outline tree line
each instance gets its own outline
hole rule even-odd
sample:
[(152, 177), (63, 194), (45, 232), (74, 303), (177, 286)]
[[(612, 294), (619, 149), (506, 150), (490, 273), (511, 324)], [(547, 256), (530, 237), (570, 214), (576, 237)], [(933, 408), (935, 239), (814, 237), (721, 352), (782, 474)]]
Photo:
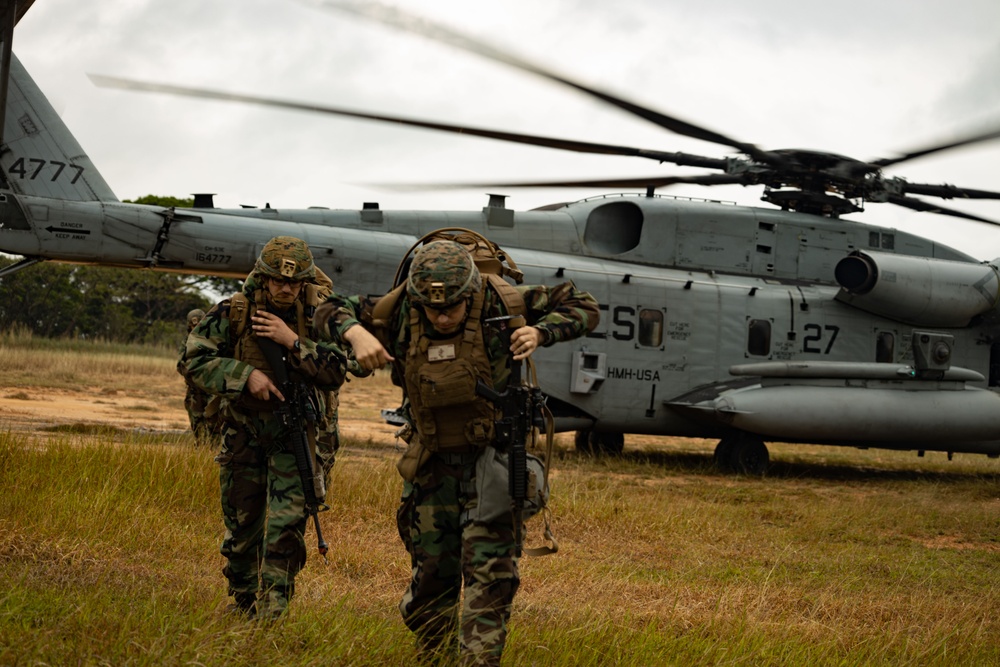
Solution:
[[(237, 280), (195, 275), (183, 275), (145, 270), (42, 262), (0, 279), (0, 330), (23, 328), (38, 336), (104, 339), (109, 341), (175, 345), (186, 332), (186, 315), (191, 309), (199, 308), (207, 311), (213, 304), (206, 291), (227, 295), (238, 290), (241, 283)], [(129, 202), (153, 205), (191, 207), (194, 200), (148, 195)], [(17, 258), (0, 257), (0, 268), (13, 264)]]

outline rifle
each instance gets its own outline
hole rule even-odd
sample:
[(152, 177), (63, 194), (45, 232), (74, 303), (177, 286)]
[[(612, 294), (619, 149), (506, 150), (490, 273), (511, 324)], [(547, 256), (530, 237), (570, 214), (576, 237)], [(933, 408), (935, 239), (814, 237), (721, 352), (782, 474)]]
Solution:
[[(524, 505), (528, 495), (528, 479), (526, 443), (534, 426), (543, 423), (543, 410), (545, 398), (538, 387), (530, 387), (524, 380), (521, 360), (514, 360), (513, 355), (508, 353), (507, 363), (510, 373), (506, 389), (502, 392), (497, 392), (479, 379), (476, 388), (476, 394), (491, 402), (500, 414), (495, 423), (495, 441), (498, 449), (508, 454), (508, 488), (512, 503), (516, 556), (521, 556), (523, 537), (522, 533)], [(523, 316), (504, 316), (484, 320), (484, 324), (496, 326), (502, 342), (502, 349), (509, 351), (511, 335), (514, 330), (527, 324)]]
[(308, 438), (307, 423), (314, 423), (316, 419), (315, 411), (309, 399), (308, 391), (303, 383), (294, 383), (289, 379), (286, 366), (287, 350), (269, 338), (257, 337), (258, 344), (274, 374), (276, 383), (285, 399), (275, 413), (290, 433), (292, 449), (303, 488), (306, 515), (313, 518), (318, 540), (318, 550), (325, 562), (328, 546), (323, 537), (318, 517), (321, 505), (317, 498), (325, 495), (323, 476), (321, 472), (317, 474)]

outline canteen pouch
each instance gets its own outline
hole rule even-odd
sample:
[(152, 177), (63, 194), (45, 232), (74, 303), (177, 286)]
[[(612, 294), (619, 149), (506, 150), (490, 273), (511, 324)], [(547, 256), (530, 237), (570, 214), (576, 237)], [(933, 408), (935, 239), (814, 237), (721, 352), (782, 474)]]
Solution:
[(413, 439), (397, 463), (396, 467), (401, 477), (408, 482), (412, 482), (419, 470), (431, 456), (431, 451), (424, 447), (419, 437)]
[[(463, 521), (467, 519), (479, 523), (487, 523), (502, 519), (512, 521), (512, 500), (509, 493), (508, 470), (508, 456), (487, 445), (477, 459), (475, 466), (475, 487), (477, 503), (475, 507), (467, 510), (467, 517), (463, 516)], [(544, 464), (538, 457), (528, 454), (526, 458), (528, 475), (528, 487), (523, 509), (523, 519), (527, 520), (543, 509), (548, 501), (549, 494), (547, 488), (543, 488), (545, 479)]]

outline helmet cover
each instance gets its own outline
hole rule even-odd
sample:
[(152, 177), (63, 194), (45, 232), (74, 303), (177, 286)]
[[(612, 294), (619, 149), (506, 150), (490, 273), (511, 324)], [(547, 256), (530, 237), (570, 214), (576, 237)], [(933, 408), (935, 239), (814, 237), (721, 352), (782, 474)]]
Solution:
[(254, 272), (264, 276), (281, 280), (296, 281), (303, 281), (315, 278), (316, 270), (312, 254), (307, 244), (300, 239), (289, 236), (279, 236), (271, 239), (263, 248), (255, 264)]
[(186, 317), (187, 325), (189, 331), (199, 324), (201, 320), (205, 317), (205, 313), (200, 309), (194, 309), (189, 311)]
[(454, 241), (442, 240), (428, 243), (419, 248), (415, 254), (407, 276), (407, 294), (411, 302), (439, 309), (448, 308), (470, 295), (482, 289), (482, 279), (471, 255), (464, 246)]

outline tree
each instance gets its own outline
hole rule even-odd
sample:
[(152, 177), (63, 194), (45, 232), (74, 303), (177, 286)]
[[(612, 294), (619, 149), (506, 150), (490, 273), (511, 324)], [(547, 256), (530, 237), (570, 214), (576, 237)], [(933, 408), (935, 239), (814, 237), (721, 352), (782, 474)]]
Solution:
[[(209, 309), (214, 303), (203, 293), (207, 290), (227, 294), (240, 290), (240, 281), (199, 275), (181, 275), (148, 270), (46, 263), (37, 264), (0, 279), (0, 330), (22, 325), (36, 335), (47, 337), (63, 336), (101, 338), (117, 342), (176, 343), (186, 332), (186, 314), (194, 308)], [(194, 200), (147, 195), (129, 203), (165, 206), (190, 207)], [(0, 268), (14, 263), (15, 259), (0, 257)]]
[[(200, 290), (201, 278), (143, 270), (41, 263), (3, 278), (0, 293), (0, 328), (23, 326), (39, 336), (50, 337), (64, 336), (98, 338), (119, 342), (173, 343), (186, 333), (186, 315), (193, 308), (209, 309), (212, 303)], [(0, 266), (10, 265), (14, 260), (0, 258)]]

